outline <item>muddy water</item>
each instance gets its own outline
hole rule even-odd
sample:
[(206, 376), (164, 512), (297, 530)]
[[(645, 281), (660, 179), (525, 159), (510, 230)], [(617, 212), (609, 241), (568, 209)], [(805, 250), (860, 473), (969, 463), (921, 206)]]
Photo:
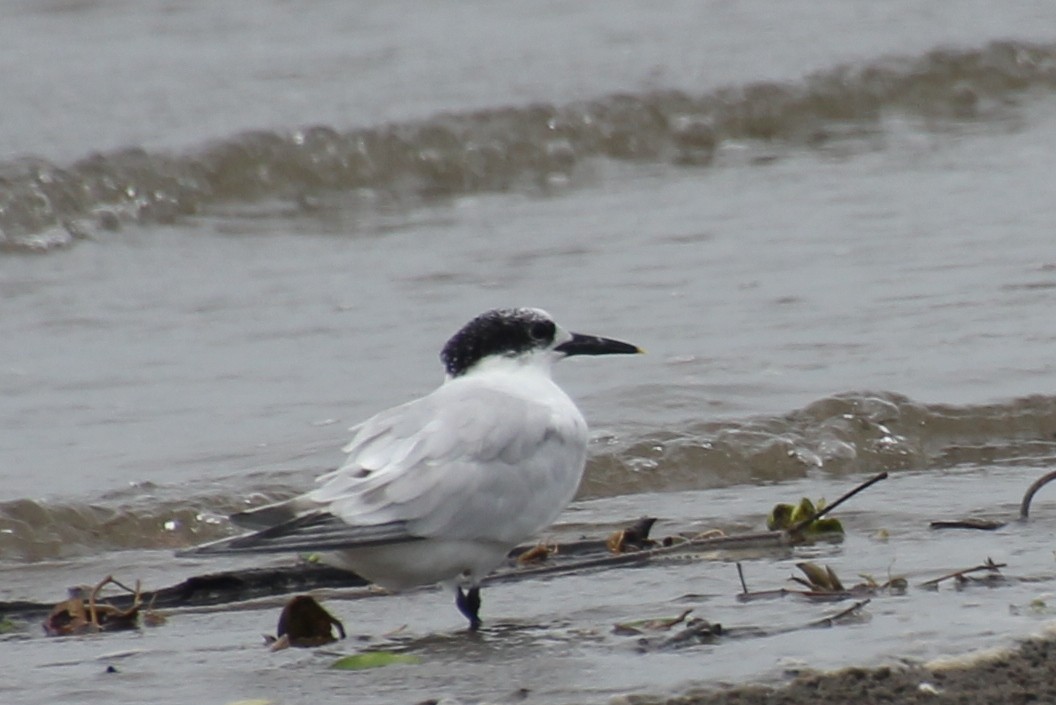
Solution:
[[(354, 691), (370, 702), (503, 699), (523, 688), (548, 701), (600, 701), (623, 691), (671, 692), (683, 684), (774, 678), (798, 660), (821, 666), (930, 656), (1005, 642), (1034, 628), (1046, 613), (1010, 610), (1051, 589), (1044, 495), (1034, 521), (989, 534), (932, 534), (925, 520), (965, 512), (1011, 516), (1025, 486), (1052, 463), (1056, 413), (1051, 314), (1056, 288), (1051, 174), (1055, 16), (1049, 3), (1023, 3), (995, 15), (986, 3), (962, 5), (953, 17), (898, 4), (743, 5), (658, 13), (611, 2), (603, 13), (557, 2), (533, 15), (494, 5), (411, 11), (321, 2), (310, 13), (276, 2), (250, 16), (200, 4), (52, 2), (14, 8), (0, 25), (2, 53), (21, 69), (0, 72), (0, 92), (9, 97), (0, 149), (0, 600), (59, 600), (69, 584), (93, 583), (108, 572), (158, 588), (225, 565), (174, 560), (173, 549), (229, 533), (227, 512), (307, 489), (314, 476), (338, 463), (348, 425), (439, 383), (438, 347), (465, 319), (495, 305), (541, 305), (570, 328), (634, 340), (649, 356), (559, 366), (555, 376), (581, 404), (594, 430), (587, 478), (557, 537), (599, 532), (644, 513), (660, 516), (659, 532), (697, 527), (756, 528), (773, 502), (835, 494), (874, 471), (893, 475), (846, 507), (847, 541), (780, 553), (680, 560), (638, 569), (496, 585), (485, 596), (489, 630), (468, 640), (446, 595), (423, 593), (328, 602), (364, 642), (344, 642), (331, 652), (373, 647), (412, 650), (421, 665), (351, 676), (327, 671), (332, 652), (262, 653), (258, 633), (273, 631), (277, 609), (175, 614), (167, 626), (133, 635), (47, 641), (32, 624), (0, 643), (8, 673), (0, 694), (14, 702), (222, 701), (255, 696), (296, 703), (308, 687), (324, 699)], [(802, 557), (831, 563), (841, 576), (906, 574), (912, 583), (986, 559), (1009, 562), (1007, 586), (874, 599), (858, 624), (641, 654), (634, 639), (611, 634), (614, 622), (686, 610), (729, 626), (796, 626), (841, 609), (792, 599), (741, 605), (732, 559), (741, 558), (753, 587), (780, 586)], [(517, 25), (522, 32), (498, 42), (496, 28)]]

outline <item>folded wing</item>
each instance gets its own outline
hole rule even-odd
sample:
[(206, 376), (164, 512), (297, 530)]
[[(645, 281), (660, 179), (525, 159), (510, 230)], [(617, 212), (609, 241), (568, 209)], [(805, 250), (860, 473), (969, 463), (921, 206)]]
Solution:
[(585, 459), (586, 425), (570, 400), (566, 407), (538, 403), (526, 397), (468, 381), (447, 383), (428, 396), (381, 413), (357, 427), (352, 441), (344, 448), (350, 455), (341, 467), (318, 478), (319, 488), (292, 500), (232, 516), (234, 523), (261, 530), (190, 549), (187, 554), (288, 552), (339, 550), (440, 537), (456, 540), (484, 540), (513, 545), (550, 524), (575, 493)]
[(566, 406), (546, 404), (471, 380), (446, 384), (430, 395), (378, 415), (356, 429), (356, 435), (345, 449), (350, 455), (343, 467), (318, 479), (321, 487), (305, 496), (352, 525), (373, 525), (404, 522), (410, 535), (514, 543), (550, 524), (576, 492), (586, 453), (586, 425), (570, 400)]

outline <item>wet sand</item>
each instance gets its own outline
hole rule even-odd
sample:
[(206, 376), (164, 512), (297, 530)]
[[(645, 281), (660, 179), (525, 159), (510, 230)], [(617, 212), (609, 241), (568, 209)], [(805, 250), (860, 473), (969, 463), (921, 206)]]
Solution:
[(802, 672), (783, 686), (748, 685), (719, 690), (694, 690), (677, 697), (629, 696), (613, 701), (622, 705), (712, 705), (736, 703), (746, 705), (816, 705), (820, 703), (930, 703), (935, 705), (1046, 702), (1056, 702), (1056, 639), (1050, 636), (1025, 640), (1015, 649), (997, 652), (981, 652), (974, 658), (931, 662), (925, 665), (885, 666), (870, 668), (850, 668), (826, 673)]

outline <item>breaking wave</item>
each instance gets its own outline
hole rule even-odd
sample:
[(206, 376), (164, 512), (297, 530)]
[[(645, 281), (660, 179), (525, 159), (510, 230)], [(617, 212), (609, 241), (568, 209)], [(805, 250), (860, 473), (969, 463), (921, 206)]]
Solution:
[(815, 470), (833, 475), (905, 470), (936, 470), (955, 466), (1012, 463), (1030, 466), (1050, 465), (1056, 455), (1056, 397), (1038, 395), (1005, 402), (974, 406), (927, 405), (893, 393), (849, 393), (826, 398), (787, 415), (730, 422), (708, 422), (671, 431), (653, 433), (593, 454), (591, 470), (580, 492), (596, 496), (646, 491), (708, 488), (743, 483), (773, 482), (803, 477)]
[[(798, 478), (814, 472), (840, 475), (904, 470), (933, 471), (959, 466), (1013, 464), (1034, 467), (1052, 464), (1056, 455), (1056, 396), (1035, 396), (983, 405), (959, 406), (922, 404), (895, 393), (848, 393), (825, 398), (786, 415), (691, 424), (678, 429), (648, 432), (633, 438), (595, 443), (580, 498), (773, 482)], [(0, 557), (9, 560), (31, 561), (125, 549), (175, 549), (230, 534), (233, 530), (225, 515), (246, 508), (248, 496), (254, 506), (291, 496), (299, 489), (290, 477), (255, 474), (246, 477), (247, 486), (215, 488), (204, 494), (179, 496), (179, 488), (140, 487), (105, 496), (92, 503), (60, 503), (23, 499), (0, 503)]]
[(344, 131), (323, 125), (285, 133), (263, 131), (240, 134), (186, 154), (156, 153), (134, 148), (89, 156), (67, 167), (31, 158), (0, 164), (0, 249), (44, 252), (135, 223), (171, 223), (220, 203), (284, 200), (308, 210), (314, 195), (330, 192), (368, 191), (406, 199), (545, 186), (570, 175), (584, 160), (598, 157), (706, 166), (724, 141), (759, 140), (813, 146), (862, 130), (876, 130), (884, 113), (899, 112), (941, 121), (987, 119), (1015, 94), (1033, 90), (1051, 91), (1056, 82), (1056, 45), (1002, 42), (971, 50), (935, 50), (923, 56), (884, 59), (856, 66), (840, 66), (791, 83), (761, 82), (694, 95), (676, 90), (611, 95), (564, 106), (543, 104), (440, 115), (420, 121)]

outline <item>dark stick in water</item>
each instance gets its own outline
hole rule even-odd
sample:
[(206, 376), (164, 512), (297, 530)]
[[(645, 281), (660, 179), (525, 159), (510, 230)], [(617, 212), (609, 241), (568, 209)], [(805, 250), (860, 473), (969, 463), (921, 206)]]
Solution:
[(801, 530), (812, 522), (820, 518), (833, 510), (841, 504), (872, 485), (888, 477), (888, 471), (883, 471), (843, 495), (829, 505), (796, 523), (788, 529), (788, 533), (795, 533)]
[(1053, 471), (1041, 477), (1030, 486), (1026, 492), (1021, 503), (1020, 510), (1020, 519), (1024, 520), (1028, 518), (1029, 514), (1030, 505), (1035, 494), (1044, 486), (1056, 478), (1056, 471)]

